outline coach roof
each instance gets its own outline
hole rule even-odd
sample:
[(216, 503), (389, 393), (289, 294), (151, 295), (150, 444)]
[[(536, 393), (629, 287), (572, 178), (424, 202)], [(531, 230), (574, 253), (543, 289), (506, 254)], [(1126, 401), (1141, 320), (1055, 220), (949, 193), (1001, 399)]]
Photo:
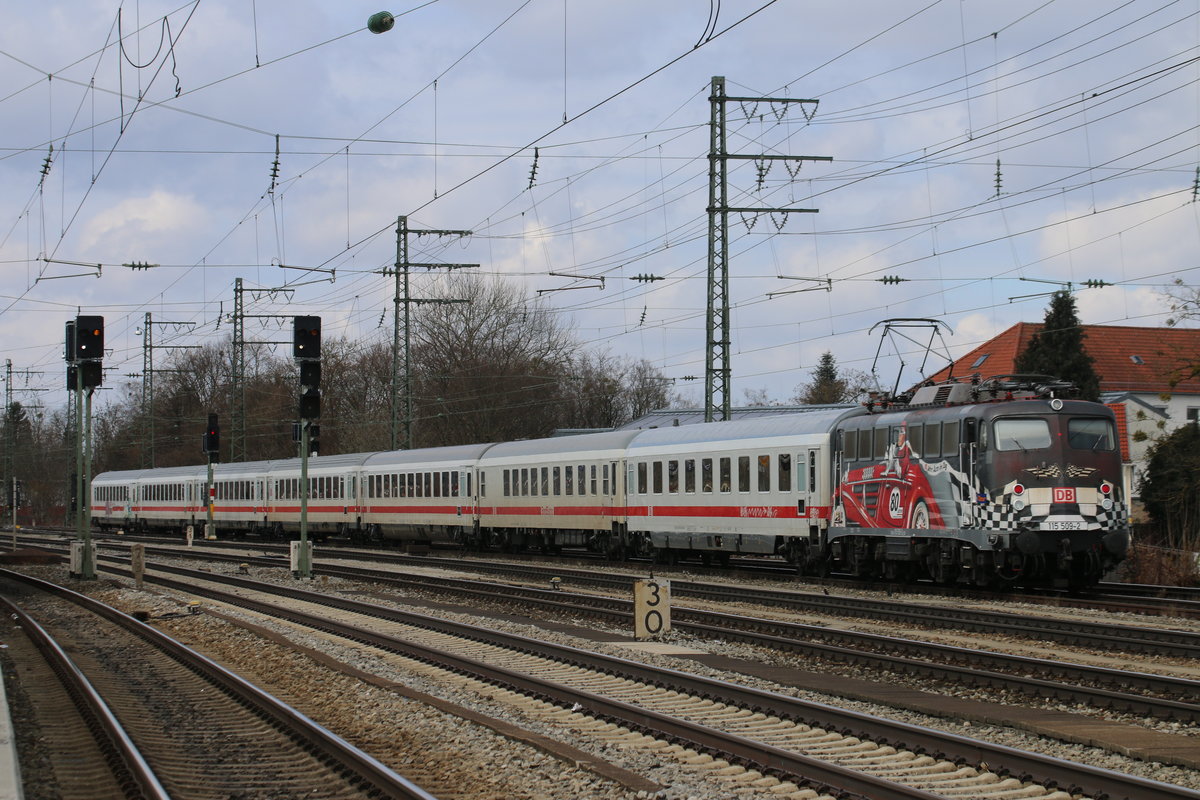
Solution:
[(669, 446), (718, 442), (733, 439), (746, 442), (757, 439), (768, 439), (781, 436), (828, 433), (843, 419), (865, 413), (864, 408), (857, 406), (849, 406), (838, 408), (823, 406), (807, 412), (782, 414), (773, 416), (723, 422), (695, 424), (643, 430), (629, 446), (631, 453), (639, 449)]
[(635, 431), (613, 431), (518, 441), (496, 444), (480, 459), (484, 462), (494, 459), (503, 459), (526, 456), (547, 456), (592, 453), (599, 451), (624, 451), (632, 439), (641, 432)]

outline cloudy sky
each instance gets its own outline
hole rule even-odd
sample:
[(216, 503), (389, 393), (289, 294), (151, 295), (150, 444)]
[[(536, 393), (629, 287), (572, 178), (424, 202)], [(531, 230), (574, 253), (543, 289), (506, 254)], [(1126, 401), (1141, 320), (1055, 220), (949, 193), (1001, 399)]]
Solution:
[[(955, 356), (1018, 321), (1041, 321), (1049, 292), (1071, 283), (1087, 324), (1163, 325), (1165, 291), (1175, 279), (1200, 283), (1200, 0), (868, 0), (845, 2), (782, 0), (436, 0), (391, 7), (396, 27), (378, 36), (365, 28), (377, 2), (290, 0), (59, 0), (8, 4), (0, 37), (0, 332), (18, 401), (61, 405), (63, 322), (82, 312), (106, 317), (110, 387), (142, 371), (146, 313), (156, 347), (227, 340), (236, 278), (244, 281), (248, 340), (286, 340), (274, 315), (319, 314), (327, 336), (390, 341), (397, 216), (414, 229), (470, 230), (471, 237), (411, 236), (410, 261), (478, 265), (569, 320), (586, 346), (648, 359), (699, 402), (704, 373), (710, 81), (723, 75), (729, 97), (815, 99), (819, 104), (730, 102), (725, 105), (730, 154), (829, 157), (827, 161), (730, 160), (728, 192), (732, 207), (816, 209), (820, 212), (730, 215), (732, 401), (758, 390), (786, 400), (827, 349), (846, 367), (868, 371), (880, 343), (870, 328), (887, 318), (938, 318)], [(413, 296), (435, 294), (448, 271), (417, 270)], [(890, 386), (900, 360), (886, 343), (880, 376)]]

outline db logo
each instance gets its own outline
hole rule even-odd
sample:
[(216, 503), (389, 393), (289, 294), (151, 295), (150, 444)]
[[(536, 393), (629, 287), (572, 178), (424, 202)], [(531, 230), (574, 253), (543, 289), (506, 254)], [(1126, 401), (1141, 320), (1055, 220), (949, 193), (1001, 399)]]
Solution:
[(1070, 487), (1054, 487), (1052, 495), (1052, 503), (1076, 503), (1076, 493), (1074, 488)]

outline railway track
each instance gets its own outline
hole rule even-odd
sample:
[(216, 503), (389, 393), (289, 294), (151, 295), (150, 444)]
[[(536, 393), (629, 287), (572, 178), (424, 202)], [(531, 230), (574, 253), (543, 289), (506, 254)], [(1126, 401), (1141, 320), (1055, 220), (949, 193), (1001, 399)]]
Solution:
[[(770, 749), (805, 748), (793, 739), (773, 739), (803, 728), (800, 739), (813, 738), (810, 729), (821, 729), (819, 752), (849, 746), (857, 755), (844, 755), (860, 766), (880, 759), (892, 765), (883, 774), (921, 773), (927, 769), (981, 787), (1008, 781), (1003, 787), (1012, 791), (1021, 783), (1041, 783), (1099, 797), (1200, 797), (1196, 792), (993, 745), (737, 686), (578, 650), (466, 626), (370, 604), (223, 575), (187, 571), (184, 581), (156, 575), (153, 580), (176, 590), (200, 594), (375, 645), (395, 650), (488, 680), (554, 697), (557, 704), (602, 711), (601, 716), (624, 725), (642, 726), (669, 741), (685, 741), (702, 750), (718, 747), (707, 730), (714, 725), (707, 715), (693, 720), (658, 695), (665, 686), (667, 698), (686, 693), (685, 707), (713, 707), (716, 717), (748, 721), (748, 728), (739, 723), (734, 732), (739, 739), (753, 739), (748, 731), (761, 728), (772, 732), (757, 744), (725, 743), (723, 752), (764, 770), (799, 769), (811, 778), (814, 765), (789, 760)], [(399, 642), (415, 635), (385, 636), (378, 621), (366, 626), (324, 621), (330, 607), (379, 620), (471, 640), (468, 651), (431, 656), (421, 646)], [(562, 663), (590, 670), (582, 683), (567, 691), (535, 681), (545, 672), (556, 676), (552, 683), (563, 683)], [(619, 678), (618, 701), (595, 696), (596, 671)], [(238, 593), (268, 593), (273, 603), (244, 597), (232, 599), (221, 590), (201, 586), (200, 581), (215, 581), (238, 587)], [(510, 666), (492, 673), (493, 664), (510, 664), (515, 652), (539, 660), (515, 674)], [(702, 726), (703, 732), (653, 717), (667, 707), (667, 717), (684, 716), (684, 722)], [(875, 786), (865, 793), (872, 797), (917, 796), (893, 793), (887, 786)], [(1063, 797), (1052, 790), (1033, 787), (1029, 796)], [(301, 603), (320, 603), (323, 608), (312, 612), (297, 610)], [(630, 681), (645, 688), (636, 690), (636, 702), (629, 704)], [(846, 733), (857, 741), (852, 745), (835, 745)], [(829, 772), (820, 780), (839, 787)], [(908, 765), (893, 773), (897, 760)], [(480, 645), (499, 650), (474, 651)], [(985, 762), (991, 769), (978, 769)]]
[(351, 800), (379, 796), (417, 800), (435, 800), (432, 795), (257, 688), (148, 625), (64, 587), (0, 569), (6, 595), (33, 601), (38, 594), (54, 598), (40, 625), (13, 602), (3, 601), (15, 625), (6, 635), (24, 631), (41, 652), (45, 663), (63, 682), (25, 681), (25, 691), (46, 692), (35, 701), (50, 716), (42, 717), (59, 728), (73, 716), (83, 723), (71, 738), (51, 738), (63, 797), (189, 798), (265, 797), (268, 791), (286, 795)]
[[(1190, 724), (1200, 723), (1200, 683), (1196, 680), (995, 652), (836, 628), (679, 607), (674, 612), (676, 629), (701, 638), (735, 640), (777, 651), (797, 653), (823, 661), (856, 665), (885, 672), (920, 676), (960, 685), (1003, 690)], [(412, 590), (452, 594), (469, 600), (491, 603), (509, 601), (542, 608), (549, 618), (581, 616), (601, 619), (610, 624), (627, 627), (632, 616), (632, 603), (624, 599), (450, 578), (400, 574), (386, 570), (321, 564), (320, 573), (355, 581), (371, 581)], [(1160, 640), (1145, 641), (1137, 630), (1107, 628), (1084, 638), (1073, 629), (1074, 641), (1105, 649), (1136, 646), (1155, 655), (1196, 657), (1200, 650), (1178, 631)], [(759, 593), (742, 587), (682, 586), (674, 582), (673, 592), (718, 600), (778, 605), (778, 592)], [(986, 631), (1054, 638), (1044, 622), (1027, 617), (1003, 617)], [(205, 558), (272, 567), (279, 567), (278, 558), (224, 555), (206, 551)], [(917, 622), (926, 623), (934, 610), (919, 605)], [(888, 619), (909, 621), (897, 611)], [(162, 571), (177, 571), (170, 566), (160, 566)], [(948, 626), (951, 621), (934, 617)]]
[[(671, 612), (675, 629), (702, 638), (736, 640), (769, 649), (800, 653), (811, 657), (976, 686), (1008, 690), (1192, 724), (1200, 722), (1200, 681), (992, 652), (827, 627), (678, 607)], [(323, 575), (429, 592), (450, 593), (460, 597), (488, 602), (518, 601), (523, 608), (538, 606), (552, 619), (574, 616), (594, 617), (616, 626), (631, 628), (633, 602), (621, 599), (432, 576), (408, 576), (380, 570), (321, 565)], [(268, 558), (254, 563), (270, 566)]]
[[(718, 601), (756, 603), (794, 611), (900, 622), (928, 627), (1013, 636), (1100, 649), (1177, 657), (1200, 658), (1200, 634), (1166, 628), (1144, 628), (1091, 622), (1076, 618), (1053, 618), (951, 605), (937, 605), (813, 592), (706, 583), (673, 578), (672, 591), (675, 596)], [(559, 578), (563, 586), (609, 590), (629, 594), (637, 576), (615, 572), (569, 569), (509, 562), (495, 563), (474, 559), (358, 552), (332, 548), (320, 551), (323, 560), (367, 560), (389, 564), (440, 568), (524, 580), (548, 586), (552, 578)], [(184, 557), (177, 546), (146, 551)], [(278, 552), (285, 557), (287, 548), (254, 545), (255, 549)], [(241, 556), (213, 554), (208, 557), (232, 560)]]

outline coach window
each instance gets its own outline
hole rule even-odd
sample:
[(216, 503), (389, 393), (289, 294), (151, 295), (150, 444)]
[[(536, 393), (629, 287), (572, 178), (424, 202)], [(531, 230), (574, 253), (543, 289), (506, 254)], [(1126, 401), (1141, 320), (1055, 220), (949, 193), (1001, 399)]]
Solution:
[(453, 496), (455, 497), (460, 496), (459, 489), (460, 491), (459, 473), (456, 471), (450, 473), (450, 488), (451, 492), (449, 496)]
[(604, 496), (608, 496), (610, 494), (609, 483), (610, 479), (609, 472), (609, 466), (607, 463), (602, 466), (602, 491)]
[(540, 494), (543, 496), (549, 496), (551, 493), (550, 488), (549, 467), (541, 467), (541, 490)]
[(959, 453), (959, 424), (956, 422), (947, 422), (943, 423), (942, 438), (942, 454), (945, 456), (957, 456)]
[(481, 470), (478, 475), (478, 486), (480, 497), (486, 497), (486, 471)]
[(696, 463), (694, 459), (688, 459), (684, 461), (684, 492), (691, 494), (696, 492)]
[(648, 468), (646, 462), (639, 462), (636, 467), (637, 471), (637, 493), (643, 495), (648, 493)]
[(557, 466), (551, 468), (553, 489), (553, 496), (561, 496), (562, 492), (561, 483), (561, 468)]
[(770, 481), (770, 455), (760, 455), (757, 457), (758, 465), (757, 488), (759, 492), (768, 492), (771, 490)]
[(787, 492), (792, 491), (791, 464), (791, 459), (790, 454), (784, 453), (778, 455), (777, 466), (777, 477), (778, 487), (781, 492)]
[(432, 490), (426, 495), (432, 497), (442, 497), (442, 486), (440, 473), (434, 472), (432, 473), (427, 473), (427, 490)]
[(816, 464), (817, 454), (817, 450), (811, 448), (808, 452), (808, 489), (811, 494), (816, 491), (817, 468)]
[(702, 491), (705, 493), (712, 493), (713, 489), (713, 462), (711, 458), (704, 458), (701, 462), (701, 469)]
[(807, 470), (807, 462), (803, 453), (797, 455), (795, 462), (796, 472), (796, 486), (798, 491), (802, 493), (806, 491), (808, 485)]
[(668, 492), (674, 494), (679, 492), (679, 462), (676, 460), (667, 461), (667, 482)]
[(510, 496), (510, 472), (507, 468), (502, 471), (503, 488), (502, 491), (504, 497)]
[(740, 456), (738, 459), (738, 492), (749, 492), (751, 483), (750, 476), (751, 473), (749, 456)]
[(654, 494), (661, 494), (663, 490), (663, 464), (660, 460), (651, 463), (651, 475), (652, 489)]
[(433, 473), (426, 472), (424, 475), (424, 497), (429, 497), (433, 496), (431, 491), (433, 487), (432, 485), (435, 477)]
[(592, 464), (590, 467), (590, 493), (594, 496), (598, 494), (597, 469), (596, 465)]
[(857, 443), (858, 441), (857, 430), (851, 429), (842, 431), (842, 449), (844, 461), (854, 461), (857, 457)]
[(528, 468), (522, 468), (520, 471), (520, 489), (519, 496), (529, 496), (529, 481)]
[(583, 496), (587, 494), (587, 470), (586, 465), (579, 465), (577, 471), (577, 494)]
[(730, 457), (723, 457), (719, 459), (720, 479), (720, 492), (725, 493), (730, 492), (732, 487), (732, 462)]
[(572, 496), (574, 492), (574, 468), (570, 465), (563, 466), (564, 478), (564, 496)]

